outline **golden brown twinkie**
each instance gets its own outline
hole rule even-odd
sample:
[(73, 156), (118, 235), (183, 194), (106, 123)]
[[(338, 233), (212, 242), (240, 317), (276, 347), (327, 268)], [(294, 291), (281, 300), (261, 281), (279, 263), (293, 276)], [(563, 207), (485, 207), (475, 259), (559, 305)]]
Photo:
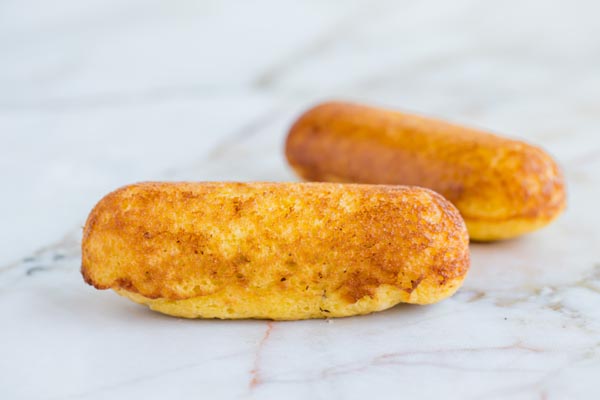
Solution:
[(538, 229), (555, 219), (565, 209), (566, 197), (562, 173), (552, 158), (542, 150), (526, 143), (424, 117), (352, 104), (331, 102), (316, 106), (300, 117), (290, 130), (286, 144), (286, 154), (289, 164), (306, 180), (321, 181), (415, 185), (429, 188), (438, 192), (452, 202), (460, 211), (467, 225), (471, 239), (484, 241), (511, 238)]
[(136, 302), (148, 305), (151, 309), (171, 315), (192, 318), (243, 318), (294, 319), (338, 317), (369, 313), (389, 308), (400, 302), (423, 304), (433, 303), (452, 295), (462, 283), (469, 266), (468, 236), (463, 221), (454, 206), (439, 195), (427, 189), (396, 186), (319, 183), (142, 183), (125, 187), (107, 195), (93, 209), (85, 225), (82, 246), (82, 273), (86, 282), (100, 289), (112, 289)]

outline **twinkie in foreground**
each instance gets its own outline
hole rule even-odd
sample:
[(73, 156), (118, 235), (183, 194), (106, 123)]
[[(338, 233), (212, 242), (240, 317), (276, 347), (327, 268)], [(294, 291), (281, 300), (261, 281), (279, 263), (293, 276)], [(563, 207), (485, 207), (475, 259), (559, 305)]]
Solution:
[(112, 289), (134, 301), (166, 314), (191, 318), (263, 318), (284, 320), (349, 316), (383, 310), (402, 302), (418, 304), (434, 303), (452, 295), (462, 283), (469, 267), (468, 235), (463, 220), (452, 204), (430, 190), (410, 187), (324, 183), (142, 183), (122, 188), (104, 197), (92, 211), (85, 226), (82, 247), (82, 273), (86, 282), (100, 289)]

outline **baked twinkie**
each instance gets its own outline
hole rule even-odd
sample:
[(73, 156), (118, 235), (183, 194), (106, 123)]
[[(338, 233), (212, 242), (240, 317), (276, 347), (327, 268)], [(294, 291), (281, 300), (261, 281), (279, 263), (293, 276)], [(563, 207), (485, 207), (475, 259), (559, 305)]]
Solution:
[(555, 161), (541, 149), (523, 142), (425, 117), (348, 103), (329, 102), (316, 106), (301, 116), (292, 127), (286, 140), (286, 155), (289, 162), (299, 175), (307, 180), (320, 181), (415, 185), (429, 188), (443, 195), (459, 209), (466, 223), (471, 239), (483, 241), (512, 238), (545, 226), (557, 217), (565, 208), (566, 198), (563, 176)]
[(398, 186), (321, 183), (155, 183), (132, 184), (108, 194), (92, 210), (85, 225), (82, 244), (82, 274), (86, 282), (99, 289), (112, 289), (121, 295), (163, 313), (188, 318), (259, 318), (285, 320), (350, 316), (384, 310), (402, 302), (417, 304), (434, 303), (452, 295), (462, 283), (469, 267), (468, 235), (463, 221), (455, 207), (441, 196), (427, 189)]

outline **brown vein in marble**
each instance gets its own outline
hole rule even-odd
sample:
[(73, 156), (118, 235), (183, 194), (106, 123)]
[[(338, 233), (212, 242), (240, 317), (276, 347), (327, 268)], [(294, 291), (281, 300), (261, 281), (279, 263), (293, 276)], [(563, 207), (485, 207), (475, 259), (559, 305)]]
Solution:
[(261, 360), (264, 349), (269, 338), (270, 337), (274, 327), (273, 321), (269, 321), (266, 326), (265, 332), (261, 340), (258, 345), (255, 356), (254, 361), (253, 367), (250, 372), (251, 378), (249, 383), (249, 387), (250, 391), (251, 391), (263, 382), (261, 374)]
[(454, 299), (467, 303), (475, 302), (480, 300), (487, 296), (484, 291), (472, 289), (466, 289), (464, 288), (458, 291), (454, 296)]
[(439, 349), (427, 351), (413, 351), (386, 353), (372, 358), (370, 360), (353, 362), (339, 365), (324, 369), (318, 375), (304, 379), (302, 378), (277, 378), (267, 380), (263, 379), (262, 383), (302, 383), (315, 382), (359, 372), (363, 372), (374, 367), (382, 367), (390, 365), (407, 367), (424, 366), (458, 371), (492, 373), (539, 373), (545, 371), (541, 370), (514, 368), (490, 368), (472, 367), (464, 366), (442, 362), (414, 360), (405, 360), (409, 357), (420, 356), (432, 356), (471, 353), (479, 354), (479, 353), (511, 351), (522, 353), (531, 353), (535, 354), (544, 352), (545, 350), (524, 345), (520, 341), (513, 344), (504, 346), (443, 349)]

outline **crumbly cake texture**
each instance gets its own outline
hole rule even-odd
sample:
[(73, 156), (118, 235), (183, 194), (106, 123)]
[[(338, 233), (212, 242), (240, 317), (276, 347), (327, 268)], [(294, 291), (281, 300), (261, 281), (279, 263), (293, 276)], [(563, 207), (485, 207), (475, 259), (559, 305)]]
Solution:
[(469, 268), (468, 235), (463, 221), (455, 207), (441, 196), (427, 189), (398, 186), (321, 183), (142, 183), (121, 188), (103, 198), (92, 211), (85, 225), (82, 246), (82, 273), (86, 282), (99, 289), (113, 289), (122, 295), (162, 313), (189, 318), (259, 318), (289, 320), (294, 319), (340, 317), (374, 312), (391, 307), (398, 303), (431, 304), (452, 295), (462, 283)]

